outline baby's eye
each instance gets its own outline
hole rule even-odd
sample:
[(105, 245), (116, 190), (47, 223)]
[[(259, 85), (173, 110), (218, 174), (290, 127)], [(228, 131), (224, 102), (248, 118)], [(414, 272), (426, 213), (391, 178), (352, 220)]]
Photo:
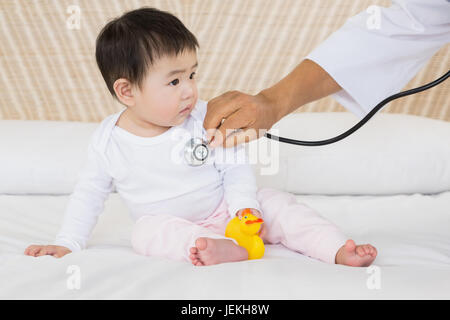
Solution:
[(247, 216), (244, 216), (245, 219), (247, 219)]
[(197, 73), (193, 72), (190, 77), (190, 79), (194, 79), (194, 75)]
[(171, 82), (170, 81), (170, 85), (176, 86), (179, 82), (179, 79), (176, 79)]

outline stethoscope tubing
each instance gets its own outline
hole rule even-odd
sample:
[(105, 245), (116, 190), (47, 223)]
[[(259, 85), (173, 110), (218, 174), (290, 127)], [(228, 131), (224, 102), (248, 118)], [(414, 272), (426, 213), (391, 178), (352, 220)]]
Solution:
[[(450, 75), (450, 69), (448, 72), (439, 78), (425, 85), (398, 93), (390, 96), (386, 98), (378, 104), (361, 120), (355, 125), (343, 133), (335, 137), (329, 139), (317, 141), (305, 141), (276, 136), (269, 133), (265, 133), (265, 137), (288, 144), (308, 146), (321, 146), (337, 142), (349, 136), (361, 127), (380, 110), (383, 106), (392, 101), (399, 98), (421, 92), (431, 88), (445, 81)], [(209, 150), (208, 145), (209, 143), (200, 138), (192, 138), (187, 143), (185, 147), (184, 154), (187, 163), (192, 166), (198, 166), (203, 164), (209, 156)], [(202, 151), (197, 155), (197, 150)]]
[(265, 137), (278, 141), (285, 143), (297, 145), (310, 146), (320, 146), (329, 144), (337, 142), (345, 138), (356, 131), (362, 126), (380, 110), (383, 106), (392, 101), (399, 98), (421, 92), (431, 88), (441, 83), (447, 79), (450, 75), (450, 69), (446, 74), (435, 80), (429, 83), (422, 86), (401, 92), (390, 96), (386, 98), (377, 105), (361, 120), (355, 125), (348, 130), (341, 134), (335, 137), (329, 139), (317, 141), (304, 141), (281, 137), (276, 136), (269, 133), (265, 133)]

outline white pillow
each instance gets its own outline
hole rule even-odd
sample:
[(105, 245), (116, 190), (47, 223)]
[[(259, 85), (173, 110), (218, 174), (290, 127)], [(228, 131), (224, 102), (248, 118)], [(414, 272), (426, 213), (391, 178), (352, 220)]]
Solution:
[(0, 120), (0, 150), (2, 150), (0, 161), (0, 194), (71, 194), (77, 179), (79, 171), (85, 160), (88, 145), (90, 138), (98, 123), (65, 122), (59, 121), (34, 121), (12, 120)]
[[(261, 175), (261, 169), (277, 165), (254, 165), (258, 185), (280, 188), (296, 194), (359, 195), (377, 195), (419, 193), (437, 193), (450, 190), (450, 122), (410, 115), (382, 113), (376, 115), (358, 130), (345, 139), (330, 145), (309, 147), (279, 143), (279, 156), (279, 171), (274, 175)], [(271, 129), (278, 129), (278, 132), (269, 131), (279, 136), (302, 140), (324, 140), (341, 134), (359, 121), (353, 114), (346, 112), (329, 112), (327, 113), (303, 113), (291, 114), (280, 121)], [(264, 137), (253, 143), (266, 144), (271, 140)]]
[[(375, 116), (359, 130), (347, 138), (332, 145), (316, 147), (293, 146), (282, 143), (274, 143), (280, 148), (278, 168), (275, 162), (268, 164), (260, 163), (254, 165), (258, 185), (273, 187), (299, 194), (365, 194), (378, 195), (402, 193), (435, 193), (450, 190), (450, 123), (432, 119), (408, 115), (382, 113)], [(99, 123), (42, 121), (0, 120), (0, 194), (70, 194), (74, 187), (80, 170), (85, 160), (87, 148), (92, 134)], [(273, 129), (279, 129), (279, 135), (302, 140), (320, 140), (335, 136), (349, 128), (358, 120), (353, 114), (345, 112), (333, 113), (309, 113), (291, 114), (275, 125)], [(268, 138), (262, 138), (249, 144), (254, 146), (260, 144), (266, 147), (270, 144)], [(277, 174), (263, 175), (274, 168)]]

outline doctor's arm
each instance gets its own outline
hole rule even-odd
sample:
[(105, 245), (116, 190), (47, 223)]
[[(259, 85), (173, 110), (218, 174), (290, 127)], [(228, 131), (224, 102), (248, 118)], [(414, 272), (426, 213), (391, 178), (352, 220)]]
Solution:
[[(351, 18), (338, 30), (332, 34), (306, 57), (292, 72), (273, 86), (255, 95), (249, 95), (236, 91), (228, 92), (211, 100), (208, 104), (208, 110), (204, 122), (204, 126), (213, 141), (212, 146), (223, 144), (227, 147), (254, 139), (263, 135), (275, 123), (288, 114), (305, 104), (332, 94), (335, 99), (351, 112), (361, 118), (371, 111), (384, 98), (401, 90), (439, 49), (450, 41), (450, 2), (443, 0), (418, 0), (394, 1), (389, 8), (373, 6)], [(229, 129), (244, 129), (234, 137), (225, 139)], [(221, 124), (222, 117), (227, 119)]]

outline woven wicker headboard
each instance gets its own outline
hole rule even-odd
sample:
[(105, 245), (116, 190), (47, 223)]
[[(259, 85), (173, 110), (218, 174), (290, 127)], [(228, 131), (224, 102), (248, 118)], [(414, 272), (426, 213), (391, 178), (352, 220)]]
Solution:
[[(145, 6), (152, 6), (172, 12), (196, 35), (200, 43), (198, 77), (199, 98), (207, 100), (226, 91), (235, 89), (250, 93), (255, 93), (273, 84), (290, 72), (309, 52), (343, 24), (347, 19), (373, 4), (387, 6), (391, 1), (347, 0), (338, 1), (332, 0), (157, 0), (151, 1), (124, 0), (0, 0), (0, 119), (55, 120), (97, 122), (123, 107), (112, 99), (96, 65), (94, 53), (97, 34), (106, 22), (126, 11)], [(450, 80), (438, 87), (411, 97), (398, 100), (385, 107), (382, 112), (407, 113), (450, 121)], [(433, 58), (405, 88), (410, 88), (426, 83), (444, 74), (450, 67), (450, 49), (448, 45), (438, 52)], [(301, 107), (297, 112), (347, 111), (332, 99), (328, 97)], [(76, 29), (76, 17), (79, 13), (80, 25)]]

